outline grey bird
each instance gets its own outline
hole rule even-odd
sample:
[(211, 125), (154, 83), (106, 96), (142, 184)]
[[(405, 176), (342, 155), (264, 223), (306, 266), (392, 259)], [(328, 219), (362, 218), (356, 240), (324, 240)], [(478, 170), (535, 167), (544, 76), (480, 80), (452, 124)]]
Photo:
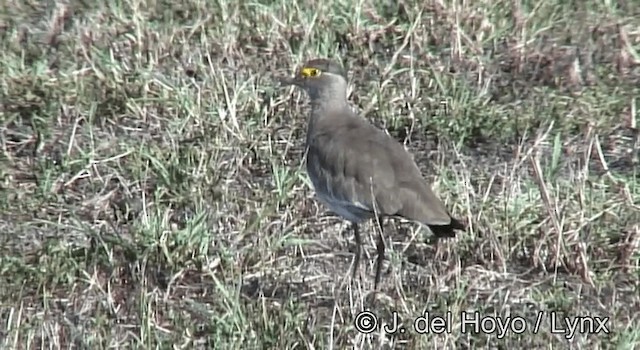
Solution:
[[(362, 244), (358, 224), (375, 217), (381, 225), (384, 217), (400, 217), (421, 223), (429, 227), (436, 237), (455, 237), (455, 230), (465, 230), (465, 225), (451, 216), (443, 204), (432, 191), (413, 159), (400, 143), (370, 123), (363, 117), (353, 112), (347, 101), (347, 75), (342, 66), (333, 60), (323, 59), (314, 59), (306, 62), (292, 78), (281, 78), (281, 84), (285, 86), (294, 85), (305, 90), (310, 99), (311, 113), (308, 123), (305, 145), (307, 149), (306, 168), (318, 198), (332, 211), (351, 222), (357, 246), (354, 261), (353, 278), (359, 266)], [(374, 290), (378, 289), (385, 250), (382, 229), (379, 229), (377, 239), (377, 257)]]

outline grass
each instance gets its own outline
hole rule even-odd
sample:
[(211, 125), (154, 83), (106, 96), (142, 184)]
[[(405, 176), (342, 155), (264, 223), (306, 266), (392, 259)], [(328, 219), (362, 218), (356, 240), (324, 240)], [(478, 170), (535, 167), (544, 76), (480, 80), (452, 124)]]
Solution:
[[(633, 2), (487, 1), (314, 2), (136, 1), (122, 0), (107, 3), (3, 1), (0, 25), (0, 346), (4, 349), (50, 348), (385, 349), (508, 347), (633, 349), (640, 347), (640, 141), (637, 113), (640, 103), (640, 14)], [(359, 279), (348, 279), (355, 244), (346, 224), (317, 202), (301, 163), (308, 108), (301, 92), (279, 88), (274, 80), (312, 56), (337, 58), (349, 66), (352, 87), (350, 99), (370, 120), (404, 143), (453, 213), (471, 223), (468, 232), (438, 245), (424, 244), (430, 234), (413, 223), (395, 221), (386, 228), (388, 252), (380, 295), (370, 304), (375, 256), (372, 225), (366, 226), (364, 265)], [(379, 327), (397, 317), (407, 329), (391, 334), (357, 332), (355, 324), (367, 310), (380, 317)], [(608, 332), (566, 334), (564, 318), (590, 317), (608, 319)], [(411, 323), (426, 312), (432, 317), (451, 315), (450, 332), (417, 334)], [(463, 314), (498, 318), (495, 325), (487, 318), (482, 329), (462, 328)], [(584, 328), (597, 329), (595, 318), (580, 321)], [(509, 318), (512, 331), (498, 334)]]

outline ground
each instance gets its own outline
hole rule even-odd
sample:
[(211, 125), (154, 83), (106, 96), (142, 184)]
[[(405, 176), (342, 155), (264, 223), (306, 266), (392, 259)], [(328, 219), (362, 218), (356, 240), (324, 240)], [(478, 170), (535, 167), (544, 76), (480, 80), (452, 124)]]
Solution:
[[(640, 103), (640, 8), (633, 1), (398, 1), (273, 1), (237, 2), (191, 0), (183, 2), (122, 0), (113, 2), (3, 1), (0, 17), (0, 345), (3, 349), (52, 348), (357, 349), (494, 348), (602, 348), (629, 349), (640, 348), (640, 185), (638, 108)], [(351, 102), (364, 116), (405, 145), (454, 216), (469, 224), (456, 238), (434, 243), (428, 230), (415, 223), (392, 220), (385, 227), (387, 250), (380, 291), (373, 296), (374, 225), (365, 225), (365, 252), (358, 276), (349, 278), (355, 244), (347, 223), (330, 213), (315, 197), (302, 163), (308, 104), (301, 91), (279, 87), (277, 77), (291, 74), (306, 58), (337, 58), (349, 68)], [(444, 316), (449, 330), (417, 332), (413, 321), (425, 316)], [(370, 315), (378, 317), (377, 329), (365, 335), (355, 328)], [(389, 335), (381, 327), (397, 317), (406, 328)], [(565, 320), (581, 322), (575, 334), (564, 333)], [(485, 321), (476, 330), (467, 322), (474, 314)], [(491, 317), (508, 331), (492, 331)]]

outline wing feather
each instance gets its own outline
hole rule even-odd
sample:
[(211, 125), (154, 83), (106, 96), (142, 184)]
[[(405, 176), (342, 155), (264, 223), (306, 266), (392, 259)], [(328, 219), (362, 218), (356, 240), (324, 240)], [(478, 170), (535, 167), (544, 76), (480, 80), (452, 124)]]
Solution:
[[(376, 208), (379, 214), (400, 216), (426, 224), (446, 225), (451, 223), (451, 218), (443, 204), (433, 193), (410, 155), (401, 144), (379, 129), (358, 117), (340, 119), (337, 125), (318, 125), (308, 139), (309, 152), (307, 156), (307, 166), (309, 173), (318, 177), (319, 191), (324, 191), (335, 199), (345, 203), (350, 203), (373, 214), (375, 197)], [(331, 118), (335, 122), (339, 119)]]

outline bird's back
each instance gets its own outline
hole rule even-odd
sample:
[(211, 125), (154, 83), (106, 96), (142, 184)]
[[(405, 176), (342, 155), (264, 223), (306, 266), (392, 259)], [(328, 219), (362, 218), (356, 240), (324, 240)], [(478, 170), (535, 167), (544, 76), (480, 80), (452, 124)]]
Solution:
[[(379, 215), (404, 217), (430, 226), (443, 227), (441, 235), (452, 236), (451, 228), (462, 229), (463, 225), (450, 216), (442, 203), (434, 194), (410, 155), (400, 143), (353, 112), (344, 110), (331, 113), (324, 112), (321, 117), (311, 117), (307, 138), (307, 169), (317, 193), (330, 206), (335, 212), (352, 221), (355, 211), (362, 220), (374, 216), (374, 197), (376, 206), (375, 210)], [(335, 209), (336, 205), (342, 205), (342, 213)]]

